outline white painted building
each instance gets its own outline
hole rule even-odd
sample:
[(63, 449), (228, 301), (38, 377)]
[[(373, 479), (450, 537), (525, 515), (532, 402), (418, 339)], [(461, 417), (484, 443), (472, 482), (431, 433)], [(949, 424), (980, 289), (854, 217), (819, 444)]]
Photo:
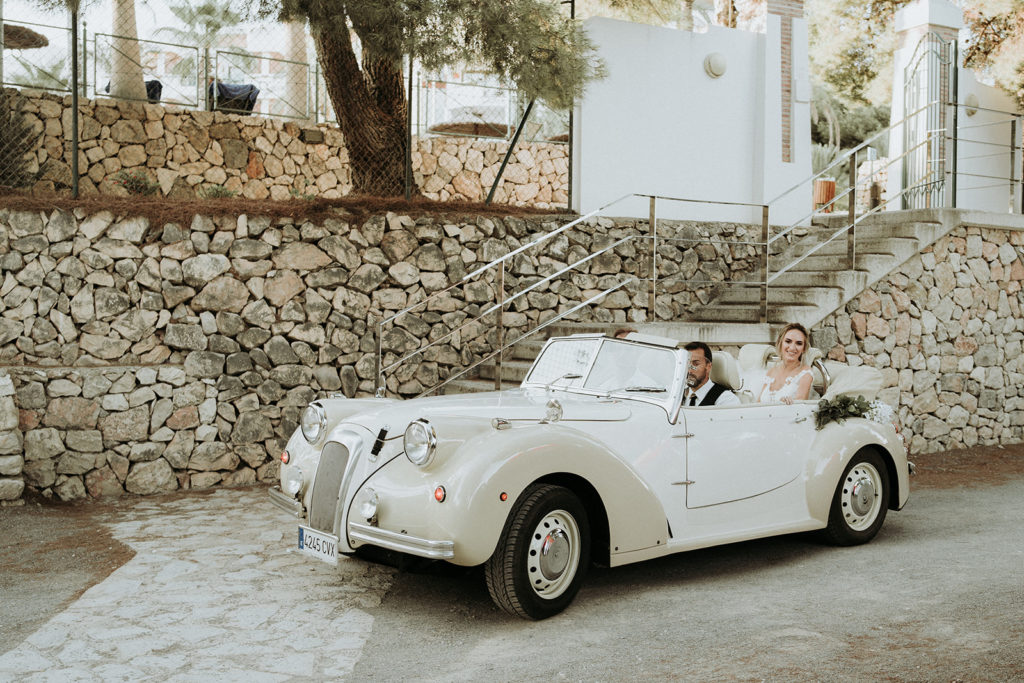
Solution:
[[(770, 204), (770, 223), (779, 226), (810, 219), (811, 190), (809, 181), (786, 193), (810, 177), (810, 103), (806, 23), (802, 15), (802, 0), (769, 0), (765, 34), (712, 26), (705, 34), (599, 18), (588, 20), (587, 29), (608, 69), (608, 77), (591, 85), (575, 110), (573, 162), (573, 209), (584, 214), (630, 192), (672, 197), (758, 205), (745, 207), (659, 202), (658, 217), (761, 222), (761, 204)], [(608, 210), (615, 216), (647, 216), (650, 202), (637, 198)]]

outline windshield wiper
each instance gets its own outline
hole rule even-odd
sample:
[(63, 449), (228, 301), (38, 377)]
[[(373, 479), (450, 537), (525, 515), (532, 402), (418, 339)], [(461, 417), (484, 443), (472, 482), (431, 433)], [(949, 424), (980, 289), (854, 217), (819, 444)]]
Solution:
[(545, 389), (549, 389), (553, 388), (556, 383), (566, 379), (570, 380), (574, 379), (578, 379), (582, 377), (582, 375), (577, 373), (569, 372), (545, 384)]
[(668, 389), (658, 386), (629, 386), (612, 390), (608, 392), (608, 394), (620, 392), (665, 393)]

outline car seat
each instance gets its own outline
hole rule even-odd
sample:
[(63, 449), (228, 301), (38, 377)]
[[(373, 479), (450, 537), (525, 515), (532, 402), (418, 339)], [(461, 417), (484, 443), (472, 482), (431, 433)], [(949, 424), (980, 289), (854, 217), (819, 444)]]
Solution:
[(725, 351), (717, 351), (713, 352), (712, 365), (710, 376), (711, 381), (725, 386), (730, 390), (735, 392), (739, 390), (741, 383), (739, 369), (736, 361), (731, 354)]

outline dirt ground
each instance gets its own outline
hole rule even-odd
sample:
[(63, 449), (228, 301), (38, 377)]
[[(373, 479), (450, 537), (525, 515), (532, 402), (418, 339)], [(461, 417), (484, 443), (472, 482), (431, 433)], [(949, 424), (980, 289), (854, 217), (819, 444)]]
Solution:
[[(20, 506), (0, 508), (0, 602), (3, 606), (3, 617), (0, 621), (0, 654), (13, 647), (77, 598), (91, 586), (101, 581), (133, 556), (132, 549), (112, 538), (101, 519), (129, 508), (141, 498), (127, 497), (115, 501), (72, 504), (59, 504), (43, 500), (29, 501)], [(992, 446), (914, 456), (918, 474), (911, 481), (912, 489), (949, 489), (994, 486), (1024, 475), (1024, 444), (1004, 447)], [(168, 494), (172, 497), (205, 495), (197, 490)]]

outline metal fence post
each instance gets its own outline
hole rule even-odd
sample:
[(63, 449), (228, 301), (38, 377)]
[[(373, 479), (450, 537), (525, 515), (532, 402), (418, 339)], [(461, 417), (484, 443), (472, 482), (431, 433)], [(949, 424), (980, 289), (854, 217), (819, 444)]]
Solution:
[(760, 323), (766, 323), (768, 319), (768, 296), (769, 270), (769, 205), (762, 205), (762, 221), (761, 240), (764, 246), (762, 261), (762, 267), (764, 278), (763, 288), (761, 288), (760, 315)]
[(71, 139), (70, 143), (71, 149), (71, 160), (72, 198), (77, 199), (79, 195), (79, 154), (78, 143), (79, 133), (78, 129), (79, 101), (78, 78), (79, 74), (78, 51), (78, 10), (73, 8), (70, 12), (71, 32), (71, 75), (72, 79), (71, 88)]
[(82, 97), (88, 97), (87, 84), (88, 80), (87, 76), (88, 72), (88, 45), (87, 22), (82, 20), (81, 51), (81, 68), (79, 73), (80, 87), (80, 92)]
[[(210, 63), (209, 48), (204, 46), (203, 53), (203, 76), (200, 83), (196, 85), (202, 89), (202, 100), (204, 103), (204, 109), (211, 112), (216, 103), (210, 101), (210, 95), (211, 91), (210, 84)], [(213, 88), (212, 91), (215, 97), (216, 88)], [(197, 101), (199, 101), (198, 94), (197, 92)]]
[(405, 162), (405, 197), (406, 201), (410, 201), (412, 194), (413, 175), (412, 170), (412, 144), (413, 140), (412, 127), (412, 117), (414, 74), (414, 63), (412, 50), (410, 50), (408, 61), (408, 90), (406, 106), (406, 124), (407, 130)]
[(501, 261), (499, 265), (499, 269), (497, 273), (497, 285), (496, 289), (497, 305), (497, 351), (494, 368), (495, 368), (494, 387), (497, 391), (501, 391), (502, 367), (502, 357), (504, 342), (504, 323), (503, 316), (504, 312), (505, 286), (505, 261)]
[(656, 197), (651, 195), (649, 206), (649, 226), (651, 234), (651, 255), (649, 299), (648, 304), (649, 322), (655, 321), (656, 315), (656, 298), (657, 276), (658, 271), (657, 264), (657, 228), (656, 205)]
[(1016, 178), (1017, 168), (1017, 146), (1018, 124), (1018, 116), (1010, 121), (1010, 160), (1009, 177), (1010, 181), (1009, 204), (1011, 214), (1015, 203), (1015, 197), (1017, 182)]
[(847, 230), (847, 268), (853, 270), (854, 266), (855, 252), (856, 197), (857, 193), (857, 170), (856, 163), (857, 155), (856, 148), (850, 156), (849, 165), (849, 184), (850, 188), (848, 196), (848, 216), (849, 224)]

